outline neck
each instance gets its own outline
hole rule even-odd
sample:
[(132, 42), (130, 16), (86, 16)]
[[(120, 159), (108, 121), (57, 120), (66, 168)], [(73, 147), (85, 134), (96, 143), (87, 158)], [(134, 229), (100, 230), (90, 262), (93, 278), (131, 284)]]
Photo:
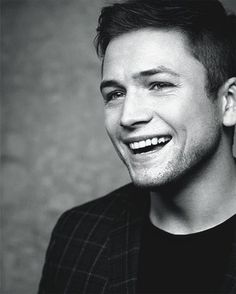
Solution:
[(190, 173), (183, 178), (170, 185), (160, 188), (156, 191), (151, 191), (151, 200), (150, 219), (154, 225), (164, 230), (174, 234), (189, 234), (205, 230), (215, 226), (221, 223), (236, 213), (236, 166), (232, 156), (223, 159), (209, 162), (207, 167), (204, 164), (204, 169), (200, 169)]

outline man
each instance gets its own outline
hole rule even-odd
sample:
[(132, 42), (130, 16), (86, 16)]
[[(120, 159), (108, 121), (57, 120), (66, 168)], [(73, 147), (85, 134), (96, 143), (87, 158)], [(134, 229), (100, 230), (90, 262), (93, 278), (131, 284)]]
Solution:
[(236, 74), (235, 17), (227, 15), (219, 1), (185, 1), (155, 0), (142, 1), (134, 0), (105, 7), (99, 19), (98, 34), (96, 41), (98, 54), (102, 57), (102, 73), (101, 92), (104, 99), (106, 128), (116, 150), (128, 169), (133, 183), (119, 189), (104, 197), (68, 211), (59, 220), (53, 232), (46, 259), (39, 293), (232, 293), (236, 292), (236, 167), (232, 152), (233, 137), (236, 120)]

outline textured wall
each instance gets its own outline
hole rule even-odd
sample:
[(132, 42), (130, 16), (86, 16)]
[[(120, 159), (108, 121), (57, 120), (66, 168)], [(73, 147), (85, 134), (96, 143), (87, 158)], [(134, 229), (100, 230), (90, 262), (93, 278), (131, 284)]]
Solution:
[[(3, 192), (1, 214), (2, 240), (1, 257), (4, 256), (1, 268), (3, 275), (0, 293), (9, 294), (31, 294), (36, 292), (49, 236), (53, 226), (61, 213), (71, 207), (102, 195), (130, 180), (126, 171), (115, 154), (105, 132), (103, 124), (103, 103), (98, 90), (99, 80), (99, 63), (92, 45), (98, 13), (104, 1), (100, 0), (2, 0), (2, 7), (2, 90), (3, 111), (2, 144), (2, 166)], [(236, 6), (234, 0), (226, 2)]]

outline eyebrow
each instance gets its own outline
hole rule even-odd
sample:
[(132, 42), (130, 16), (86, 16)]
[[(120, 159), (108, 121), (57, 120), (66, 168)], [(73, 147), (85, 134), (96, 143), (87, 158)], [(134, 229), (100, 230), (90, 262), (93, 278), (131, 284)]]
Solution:
[(100, 90), (102, 93), (103, 88), (108, 87), (113, 87), (124, 88), (118, 81), (114, 80), (105, 80), (103, 81), (102, 81), (100, 86)]
[[(163, 73), (167, 73), (173, 76), (178, 77), (179, 77), (179, 74), (178, 74), (169, 68), (168, 68), (164, 66), (158, 66), (158, 67), (143, 71), (133, 75), (133, 79), (137, 80), (142, 78), (145, 77), (153, 76), (154, 75)], [(106, 80), (102, 81), (100, 86), (100, 90), (102, 93), (103, 88), (108, 87), (115, 87), (124, 88), (118, 81), (111, 79), (113, 80)]]
[(174, 76), (179, 77), (179, 74), (178, 74), (169, 68), (164, 66), (158, 66), (158, 67), (143, 71), (142, 71), (138, 73), (133, 76), (135, 80), (136, 79), (140, 79), (139, 78), (151, 76), (156, 74), (167, 73)]

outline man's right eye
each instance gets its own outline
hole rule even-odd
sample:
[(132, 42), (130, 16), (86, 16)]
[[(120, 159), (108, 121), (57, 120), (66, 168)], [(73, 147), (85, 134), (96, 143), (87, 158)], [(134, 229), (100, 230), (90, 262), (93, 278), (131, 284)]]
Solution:
[(105, 101), (108, 102), (112, 100), (114, 100), (124, 97), (125, 94), (121, 91), (115, 90), (117, 91), (113, 91), (109, 93), (106, 95), (105, 96)]

